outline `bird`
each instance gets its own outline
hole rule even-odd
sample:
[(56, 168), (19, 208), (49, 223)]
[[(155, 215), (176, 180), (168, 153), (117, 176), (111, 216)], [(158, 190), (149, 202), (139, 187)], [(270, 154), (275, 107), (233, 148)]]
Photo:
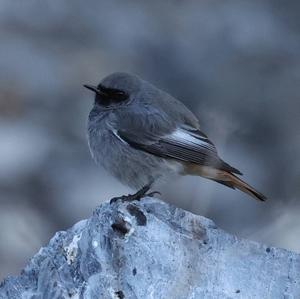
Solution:
[(92, 157), (94, 160), (122, 183), (137, 191), (136, 193), (113, 198), (112, 203), (121, 198), (125, 201), (139, 200), (146, 195), (153, 196), (158, 191), (148, 192), (156, 186), (180, 176), (190, 175), (202, 177), (241, 191), (260, 201), (266, 201), (266, 197), (240, 178), (241, 172), (221, 159), (214, 144), (200, 128), (199, 120), (183, 103), (164, 91), (156, 87), (147, 81), (134, 74), (123, 72), (116, 72), (104, 77), (98, 85), (83, 84), (84, 87), (94, 92), (95, 96), (93, 106), (89, 114), (87, 127), (88, 143)]

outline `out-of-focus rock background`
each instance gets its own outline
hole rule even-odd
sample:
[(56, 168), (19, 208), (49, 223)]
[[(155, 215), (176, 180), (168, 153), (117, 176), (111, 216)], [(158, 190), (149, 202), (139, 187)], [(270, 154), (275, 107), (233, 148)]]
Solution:
[(2, 0), (0, 4), (0, 239), (0, 278), (17, 273), (30, 257), (58, 230), (65, 229), (77, 221), (90, 215), (93, 208), (103, 200), (130, 191), (93, 164), (90, 157), (85, 137), (86, 119), (92, 103), (91, 94), (82, 87), (82, 83), (97, 83), (104, 76), (115, 71), (128, 71), (136, 73), (182, 100), (199, 117), (203, 129), (216, 144), (222, 157), (245, 173), (245, 178), (271, 199), (265, 204), (258, 203), (239, 192), (228, 189), (218, 184), (193, 177), (187, 177), (166, 186), (162, 192), (164, 198), (181, 207), (212, 219), (222, 228), (239, 236), (290, 249), (300, 252), (300, 183), (300, 4), (297, 0), (285, 1), (269, 0), (237, 1), (206, 0), (200, 1), (78, 1), (16, 1)]

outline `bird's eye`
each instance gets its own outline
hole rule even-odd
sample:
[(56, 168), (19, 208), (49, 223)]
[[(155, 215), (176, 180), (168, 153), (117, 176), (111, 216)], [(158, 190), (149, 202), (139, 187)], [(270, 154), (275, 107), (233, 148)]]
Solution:
[(128, 99), (128, 94), (125, 92), (119, 89), (105, 87), (102, 85), (98, 85), (98, 90), (100, 90), (103, 98), (106, 98), (108, 101), (113, 102), (120, 102), (124, 101)]

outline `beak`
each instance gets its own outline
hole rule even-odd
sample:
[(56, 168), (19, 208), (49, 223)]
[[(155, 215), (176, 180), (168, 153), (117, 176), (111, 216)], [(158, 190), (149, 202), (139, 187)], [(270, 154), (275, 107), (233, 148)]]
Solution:
[(83, 86), (88, 89), (91, 90), (97, 94), (100, 94), (102, 92), (96, 88), (98, 87), (92, 85), (84, 84)]

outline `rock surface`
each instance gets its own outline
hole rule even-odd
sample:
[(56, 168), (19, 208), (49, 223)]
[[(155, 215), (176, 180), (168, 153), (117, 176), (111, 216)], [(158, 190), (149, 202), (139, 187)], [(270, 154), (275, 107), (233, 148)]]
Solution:
[(145, 198), (141, 202), (123, 203), (117, 202), (112, 204), (104, 203), (97, 208), (90, 219), (81, 221), (65, 232), (58, 232), (45, 247), (36, 254), (18, 277), (9, 277), (0, 285), (0, 298), (52, 299), (61, 298), (91, 299), (110, 298), (151, 299), (246, 298), (300, 298), (300, 256), (282, 249), (270, 248), (251, 241), (241, 240), (217, 228), (213, 222), (203, 217), (195, 215), (153, 198)]

